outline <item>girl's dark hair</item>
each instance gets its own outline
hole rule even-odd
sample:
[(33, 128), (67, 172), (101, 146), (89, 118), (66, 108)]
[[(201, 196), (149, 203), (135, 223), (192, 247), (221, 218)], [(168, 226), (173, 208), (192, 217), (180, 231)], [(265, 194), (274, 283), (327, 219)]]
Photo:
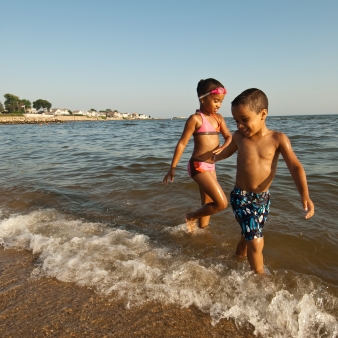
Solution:
[(203, 80), (203, 79), (199, 81), (197, 87), (197, 91), (198, 97), (203, 95), (215, 89), (220, 87), (224, 88), (224, 86), (220, 82), (215, 79), (211, 78), (210, 78)]
[(247, 106), (251, 111), (255, 111), (257, 114), (263, 109), (267, 109), (268, 111), (268, 99), (265, 93), (259, 89), (255, 88), (251, 88), (244, 91), (239, 95), (231, 102), (232, 106), (236, 106), (240, 105)]

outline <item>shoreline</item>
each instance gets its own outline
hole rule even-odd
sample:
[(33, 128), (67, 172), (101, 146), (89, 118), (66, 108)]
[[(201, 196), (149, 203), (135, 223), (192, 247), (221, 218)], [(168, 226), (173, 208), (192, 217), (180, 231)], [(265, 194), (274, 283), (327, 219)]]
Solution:
[(0, 115), (0, 125), (3, 124), (42, 124), (57, 123), (76, 122), (95, 121), (99, 122), (112, 121), (142, 121), (155, 120), (159, 120), (162, 118), (140, 119), (135, 119), (113, 118), (108, 118), (104, 119), (95, 117), (79, 116), (59, 116), (55, 117), (51, 115), (24, 116), (10, 116)]
[(0, 119), (0, 125), (25, 124), (39, 124), (58, 123), (62, 123), (67, 122), (60, 119), (56, 118), (29, 118), (22, 116), (1, 116)]
[(19, 251), (0, 248), (0, 309), (0, 334), (5, 337), (27, 336), (42, 337), (48, 336), (65, 338), (72, 337), (117, 337), (121, 338), (136, 337), (190, 337), (207, 338), (211, 337), (254, 338), (253, 329), (245, 327), (237, 328), (233, 321), (222, 319), (216, 326), (212, 326), (210, 315), (203, 313), (194, 307), (184, 308), (177, 306), (154, 303), (136, 306), (126, 309), (125, 301), (113, 299), (113, 295), (109, 296), (103, 296), (96, 293), (91, 289), (70, 283), (61, 282), (53, 278), (31, 278), (31, 274), (38, 258), (27, 251)]

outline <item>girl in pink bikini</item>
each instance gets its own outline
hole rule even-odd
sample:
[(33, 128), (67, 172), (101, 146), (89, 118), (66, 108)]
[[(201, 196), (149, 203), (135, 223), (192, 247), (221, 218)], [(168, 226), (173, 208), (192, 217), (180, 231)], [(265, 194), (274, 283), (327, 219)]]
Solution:
[[(202, 207), (195, 211), (187, 213), (185, 217), (189, 229), (191, 232), (197, 218), (199, 221), (199, 227), (204, 228), (208, 226), (211, 215), (216, 213), (225, 209), (228, 203), (225, 195), (217, 180), (213, 155), (219, 153), (230, 144), (232, 137), (230, 132), (227, 127), (223, 117), (217, 113), (221, 106), (224, 98), (227, 92), (223, 85), (215, 79), (211, 78), (199, 81), (197, 88), (197, 92), (201, 108), (188, 118), (182, 135), (176, 146), (170, 169), (163, 179), (163, 183), (173, 182), (175, 173), (175, 169), (191, 136), (193, 135), (194, 141), (194, 149), (191, 158), (188, 163), (188, 170), (189, 174), (199, 186), (200, 194), (202, 203)], [(218, 133), (221, 133), (224, 139), (224, 143), (220, 146)]]

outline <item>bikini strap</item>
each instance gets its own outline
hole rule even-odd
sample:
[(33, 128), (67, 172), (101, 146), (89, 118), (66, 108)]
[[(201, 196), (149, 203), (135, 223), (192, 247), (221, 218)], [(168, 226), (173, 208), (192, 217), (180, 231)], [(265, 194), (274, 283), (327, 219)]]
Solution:
[(221, 121), (220, 120), (215, 113), (211, 113), (211, 114), (216, 120), (218, 124), (218, 128), (216, 129), (220, 129)]
[[(215, 113), (211, 113), (211, 114), (216, 120), (219, 126), (221, 125), (221, 121), (220, 120)], [(200, 114), (204, 115), (201, 110), (197, 109), (196, 110), (196, 114), (202, 115)]]
[[(221, 130), (220, 129), (221, 122), (220, 120), (215, 113), (211, 113), (212, 116), (214, 117), (218, 124), (218, 127), (214, 129), (217, 131)], [(202, 124), (205, 118), (204, 115), (201, 110), (197, 109), (196, 110), (196, 114), (199, 114), (202, 118)]]

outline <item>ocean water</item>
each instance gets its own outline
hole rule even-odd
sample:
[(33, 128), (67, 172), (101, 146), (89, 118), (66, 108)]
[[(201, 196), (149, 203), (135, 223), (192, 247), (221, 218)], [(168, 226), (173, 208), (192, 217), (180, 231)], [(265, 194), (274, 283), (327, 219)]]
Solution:
[[(269, 128), (285, 132), (289, 137), (296, 153), (306, 170), (311, 197), (315, 205), (315, 217), (305, 221), (299, 196), (284, 161), (280, 158), (276, 176), (270, 190), (272, 198), (271, 212), (265, 227), (265, 243), (264, 256), (267, 276), (257, 276), (251, 272), (246, 261), (238, 261), (233, 255), (241, 233), (230, 207), (212, 217), (210, 228), (188, 233), (183, 215), (200, 205), (198, 187), (186, 173), (186, 164), (192, 151), (192, 139), (182, 157), (174, 182), (165, 186), (161, 182), (169, 168), (174, 149), (183, 129), (185, 120), (118, 121), (74, 122), (65, 124), (0, 126), (0, 243), (5, 249), (28, 250), (37, 258), (31, 278), (45, 277), (93, 288), (99, 293), (124, 300), (127, 308), (152, 301), (186, 307), (193, 306), (210, 315), (212, 325), (216, 325), (223, 317), (234, 320), (239, 328), (250, 323), (254, 328), (254, 333), (266, 337), (338, 337), (338, 223), (336, 215), (338, 208), (338, 115), (270, 117), (266, 121)], [(227, 196), (234, 185), (236, 154), (216, 165), (218, 178)], [(236, 127), (231, 118), (225, 118), (230, 130), (234, 132)]]

